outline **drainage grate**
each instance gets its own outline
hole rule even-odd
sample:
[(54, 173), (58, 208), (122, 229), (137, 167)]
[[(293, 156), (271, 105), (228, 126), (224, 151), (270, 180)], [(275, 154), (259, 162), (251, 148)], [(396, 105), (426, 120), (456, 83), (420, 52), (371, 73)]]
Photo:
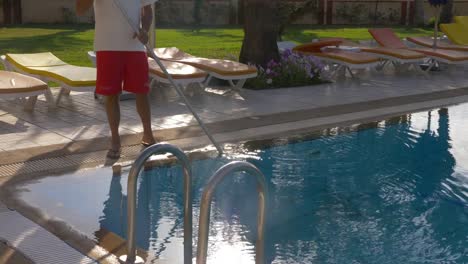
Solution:
[[(114, 160), (108, 160), (106, 157), (107, 151), (96, 151), (93, 152), (73, 154), (65, 156), (45, 158), (9, 164), (0, 165), (0, 177), (7, 177), (31, 175), (37, 176), (48, 173), (53, 174), (66, 172), (67, 171), (107, 165), (111, 165), (118, 161)], [(130, 146), (122, 147), (122, 155), (118, 162), (134, 160), (141, 151), (141, 145), (134, 145)]]

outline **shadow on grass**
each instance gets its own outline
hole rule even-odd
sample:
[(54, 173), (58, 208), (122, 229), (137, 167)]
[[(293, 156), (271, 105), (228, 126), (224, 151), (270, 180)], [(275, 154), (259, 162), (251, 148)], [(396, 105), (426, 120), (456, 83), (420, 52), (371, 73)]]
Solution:
[(80, 37), (79, 33), (85, 31), (85, 29), (81, 30), (70, 30), (62, 31), (50, 34), (33, 36), (22, 37), (16, 36), (1, 38), (0, 45), (0, 53), (28, 53), (50, 51), (55, 51), (76, 50), (83, 49), (83, 47), (92, 46), (92, 39), (90, 40)]

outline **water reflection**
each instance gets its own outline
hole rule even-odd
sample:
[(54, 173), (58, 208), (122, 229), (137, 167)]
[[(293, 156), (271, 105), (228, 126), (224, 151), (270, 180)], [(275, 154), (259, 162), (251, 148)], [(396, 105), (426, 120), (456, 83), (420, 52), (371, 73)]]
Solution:
[[(339, 135), (254, 151), (255, 157), (246, 159), (258, 166), (267, 177), (271, 194), (268, 208), (266, 244), (267, 263), (427, 263), (432, 262), (467, 263), (466, 246), (468, 242), (468, 212), (466, 188), (454, 179), (456, 160), (452, 153), (449, 113), (446, 108), (438, 111), (403, 116), (363, 127), (357, 132), (327, 131)], [(139, 176), (137, 216), (137, 244), (159, 258), (169, 259), (171, 263), (182, 263), (170, 257), (182, 255), (182, 171), (177, 167), (157, 169)], [(214, 198), (210, 231), (209, 258), (212, 262), (253, 263), (256, 227), (257, 199), (254, 180), (240, 173), (238, 177), (234, 177), (221, 184)], [(126, 230), (126, 196), (119, 177), (112, 177), (109, 193), (100, 222), (101, 227), (125, 237)], [(228, 160), (195, 161), (194, 168), (194, 238), (196, 239), (199, 200), (202, 188), (210, 175)], [(424, 126), (418, 126), (421, 119)]]

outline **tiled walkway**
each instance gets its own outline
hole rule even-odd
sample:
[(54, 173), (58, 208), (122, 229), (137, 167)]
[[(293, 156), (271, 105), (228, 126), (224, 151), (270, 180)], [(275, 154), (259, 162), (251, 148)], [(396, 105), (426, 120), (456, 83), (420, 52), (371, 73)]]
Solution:
[[(308, 87), (254, 91), (244, 89), (240, 94), (221, 89), (209, 89), (209, 91), (195, 91), (194, 95), (187, 97), (204, 122), (212, 125), (229, 119), (233, 122), (223, 122), (223, 125), (235, 124), (234, 120), (241, 120), (247, 118), (255, 119), (261, 116), (272, 116), (271, 125), (275, 122), (275, 115), (283, 113), (291, 113), (290, 117), (294, 122), (301, 118), (293, 115), (299, 111), (321, 111), (326, 108), (333, 113), (334, 109), (342, 108), (350, 104), (360, 104), (365, 107), (370, 102), (375, 102), (372, 107), (376, 108), (387, 103), (398, 105), (398, 99), (403, 103), (411, 103), (411, 101), (437, 99), (439, 93), (445, 97), (467, 95), (468, 81), (468, 67), (458, 67), (449, 71), (434, 72), (427, 77), (411, 72), (395, 75), (390, 72), (383, 73), (365, 72), (359, 82), (351, 80)], [(24, 112), (20, 101), (0, 101), (0, 161), (4, 157), (19, 159), (48, 151), (67, 148), (70, 153), (92, 145), (92, 150), (102, 150), (106, 148), (109, 131), (103, 104), (94, 98), (92, 93), (73, 93), (68, 97), (63, 99), (60, 106), (55, 109), (48, 109), (43, 97), (39, 99), (34, 112)], [(152, 122), (155, 135), (164, 140), (184, 137), (183, 128), (197, 125), (196, 121), (171, 87), (155, 87), (151, 93)], [(139, 118), (134, 105), (134, 100), (121, 101), (121, 135), (134, 135), (142, 131)], [(134, 136), (122, 143), (129, 145), (138, 143), (138, 137)], [(276, 122), (289, 122), (288, 118), (284, 118)], [(235, 131), (237, 126), (233, 125), (228, 131)]]

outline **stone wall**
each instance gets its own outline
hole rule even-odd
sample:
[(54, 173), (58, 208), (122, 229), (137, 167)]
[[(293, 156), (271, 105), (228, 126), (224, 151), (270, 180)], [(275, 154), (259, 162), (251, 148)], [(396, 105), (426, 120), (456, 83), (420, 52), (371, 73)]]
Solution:
[[(412, 3), (403, 0), (317, 0), (317, 9), (307, 13), (297, 20), (295, 24), (387, 24), (391, 25), (398, 24), (405, 24), (411, 21)], [(227, 25), (238, 24), (243, 20), (238, 7), (241, 0), (204, 0), (200, 10), (199, 22), (194, 19), (194, 0), (161, 0), (157, 3), (156, 14), (156, 20), (158, 25), (178, 26), (199, 24), (204, 25)], [(38, 0), (22, 0), (22, 17), (23, 23), (93, 23), (93, 11), (82, 17), (76, 17), (74, 9), (75, 1), (69, 0), (46, 0), (47, 4)], [(468, 15), (468, 0), (454, 0), (454, 14), (459, 15)], [(427, 22), (433, 15), (433, 9), (425, 2), (425, 13)], [(300, 6), (302, 0), (288, 0)], [(0, 12), (0, 21), (3, 21), (3, 12)], [(374, 11), (377, 3), (377, 13)]]
[[(157, 3), (156, 10), (156, 20), (158, 24), (169, 25), (191, 25), (196, 23), (194, 15), (194, 1), (180, 0), (162, 0)], [(226, 25), (230, 23), (229, 19), (230, 17), (230, 1), (226, 0), (210, 1), (205, 0), (200, 9), (200, 21), (197, 23), (204, 25)]]
[[(48, 0), (43, 1), (33, 0), (22, 0), (22, 9), (23, 23), (84, 23), (88, 23), (92, 22), (92, 10), (85, 16), (81, 17), (77, 17), (75, 13), (75, 1), (65, 0)], [(43, 3), (46, 1), (47, 4)]]

